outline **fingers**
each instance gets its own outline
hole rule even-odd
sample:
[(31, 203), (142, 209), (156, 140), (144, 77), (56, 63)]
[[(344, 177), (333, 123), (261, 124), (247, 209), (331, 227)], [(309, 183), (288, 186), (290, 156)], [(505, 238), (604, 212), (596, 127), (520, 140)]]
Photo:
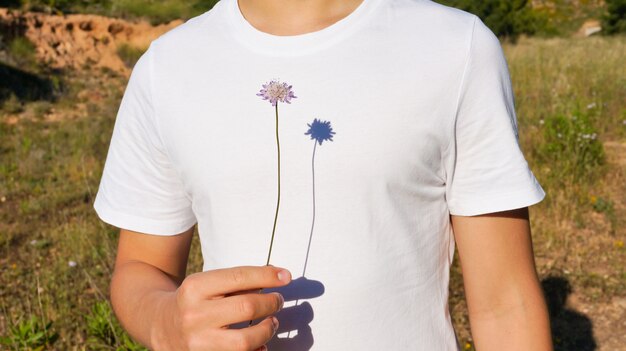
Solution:
[[(260, 289), (252, 289), (240, 291), (233, 292), (225, 295), (226, 297), (228, 296), (232, 296), (248, 294), (258, 294), (264, 291), (263, 290), (262, 288)], [(265, 291), (268, 292), (270, 291)]]
[(217, 325), (224, 326), (246, 321), (262, 318), (273, 314), (281, 310), (284, 304), (284, 300), (281, 294), (277, 293), (259, 294), (258, 293), (231, 296), (221, 299), (211, 301), (211, 318)]
[(181, 288), (186, 282), (188, 290), (198, 298), (216, 297), (220, 297), (233, 292), (248, 290), (283, 286), (288, 284), (291, 280), (291, 275), (288, 270), (272, 266), (242, 266), (240, 267), (220, 269), (210, 271), (194, 273), (186, 278)]
[(269, 317), (258, 324), (247, 328), (234, 330), (226, 330), (224, 341), (226, 341), (230, 348), (228, 349), (239, 350), (247, 350), (251, 351), (264, 350), (268, 350), (264, 346), (275, 334), (278, 327), (278, 320), (274, 317)]
[(181, 344), (194, 346), (188, 349), (213, 349), (239, 351), (244, 350), (249, 351), (264, 350), (264, 346), (276, 332), (278, 324), (276, 317), (269, 317), (256, 325), (241, 329), (231, 329), (232, 325), (241, 322), (261, 319), (281, 310), (285, 301), (280, 293), (259, 293), (260, 289), (285, 286), (291, 282), (291, 273), (284, 269), (272, 266), (242, 266), (195, 273), (186, 277), (178, 288), (175, 295), (175, 319), (178, 323)]

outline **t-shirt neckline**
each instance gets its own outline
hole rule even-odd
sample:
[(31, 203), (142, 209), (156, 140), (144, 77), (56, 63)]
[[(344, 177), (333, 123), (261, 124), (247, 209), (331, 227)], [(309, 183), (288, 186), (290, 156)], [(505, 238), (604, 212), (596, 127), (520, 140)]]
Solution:
[(250, 49), (259, 53), (270, 56), (299, 56), (309, 54), (331, 46), (340, 41), (358, 29), (373, 12), (377, 4), (385, 0), (363, 0), (355, 10), (340, 20), (320, 30), (302, 34), (286, 36), (275, 35), (258, 30), (247, 21), (241, 12), (237, 0), (220, 0), (225, 3), (225, 11), (232, 33), (239, 41)]

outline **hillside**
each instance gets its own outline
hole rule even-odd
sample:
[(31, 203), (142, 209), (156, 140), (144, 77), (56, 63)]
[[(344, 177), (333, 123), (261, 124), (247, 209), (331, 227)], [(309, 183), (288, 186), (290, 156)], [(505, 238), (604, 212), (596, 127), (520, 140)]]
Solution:
[(69, 68), (78, 69), (85, 67), (90, 69), (104, 67), (125, 74), (129, 74), (129, 66), (119, 54), (121, 50), (132, 48), (139, 50), (145, 49), (153, 39), (183, 22), (181, 19), (157, 26), (153, 26), (146, 20), (129, 21), (101, 16), (84, 14), (54, 15), (32, 12), (24, 12), (13, 9), (0, 8), (0, 32), (6, 36), (4, 40), (9, 41), (17, 37), (23, 36), (34, 44), (37, 60), (47, 66), (57, 69)]
[(605, 8), (605, 4), (604, 0), (532, 0), (531, 3), (533, 10), (542, 15), (547, 19), (547, 27), (562, 35), (575, 34), (579, 35), (584, 34), (585, 23), (594, 23), (599, 26), (598, 21), (601, 17)]

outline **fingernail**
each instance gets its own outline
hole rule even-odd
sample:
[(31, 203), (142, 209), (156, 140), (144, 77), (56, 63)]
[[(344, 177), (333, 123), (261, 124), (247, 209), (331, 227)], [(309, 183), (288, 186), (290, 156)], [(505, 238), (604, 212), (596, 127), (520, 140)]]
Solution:
[(278, 279), (281, 281), (285, 282), (289, 282), (291, 279), (291, 275), (289, 271), (282, 269), (284, 270), (279, 271), (278, 274)]
[(274, 329), (276, 331), (278, 327), (279, 323), (277, 318), (273, 316), (271, 318)]

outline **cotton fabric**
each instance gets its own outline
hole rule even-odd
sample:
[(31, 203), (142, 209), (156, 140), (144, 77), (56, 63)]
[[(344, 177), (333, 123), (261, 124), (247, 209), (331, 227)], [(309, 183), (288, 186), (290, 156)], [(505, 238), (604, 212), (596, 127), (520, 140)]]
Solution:
[[(281, 198), (271, 263), (289, 269), (297, 283), (283, 292), (288, 301), (280, 315), (281, 333), (268, 345), (271, 350), (460, 350), (450, 318), (448, 303), (449, 272), (455, 246), (449, 215), (469, 216), (530, 206), (544, 199), (545, 193), (527, 164), (519, 144), (513, 93), (507, 64), (499, 41), (477, 16), (427, 0), (364, 0), (353, 13), (323, 30), (294, 36), (276, 36), (256, 30), (241, 14), (236, 0), (221, 0), (214, 8), (156, 38), (135, 66), (120, 105), (94, 207), (100, 219), (117, 227), (158, 236), (178, 235), (197, 223), (205, 270), (245, 265), (263, 265), (266, 261), (277, 201), (277, 148), (275, 136), (275, 107), (255, 94), (272, 79), (288, 83), (296, 96), (289, 104), (278, 102), (281, 169)], [(314, 119), (329, 122), (335, 135), (320, 144), (307, 133)]]

